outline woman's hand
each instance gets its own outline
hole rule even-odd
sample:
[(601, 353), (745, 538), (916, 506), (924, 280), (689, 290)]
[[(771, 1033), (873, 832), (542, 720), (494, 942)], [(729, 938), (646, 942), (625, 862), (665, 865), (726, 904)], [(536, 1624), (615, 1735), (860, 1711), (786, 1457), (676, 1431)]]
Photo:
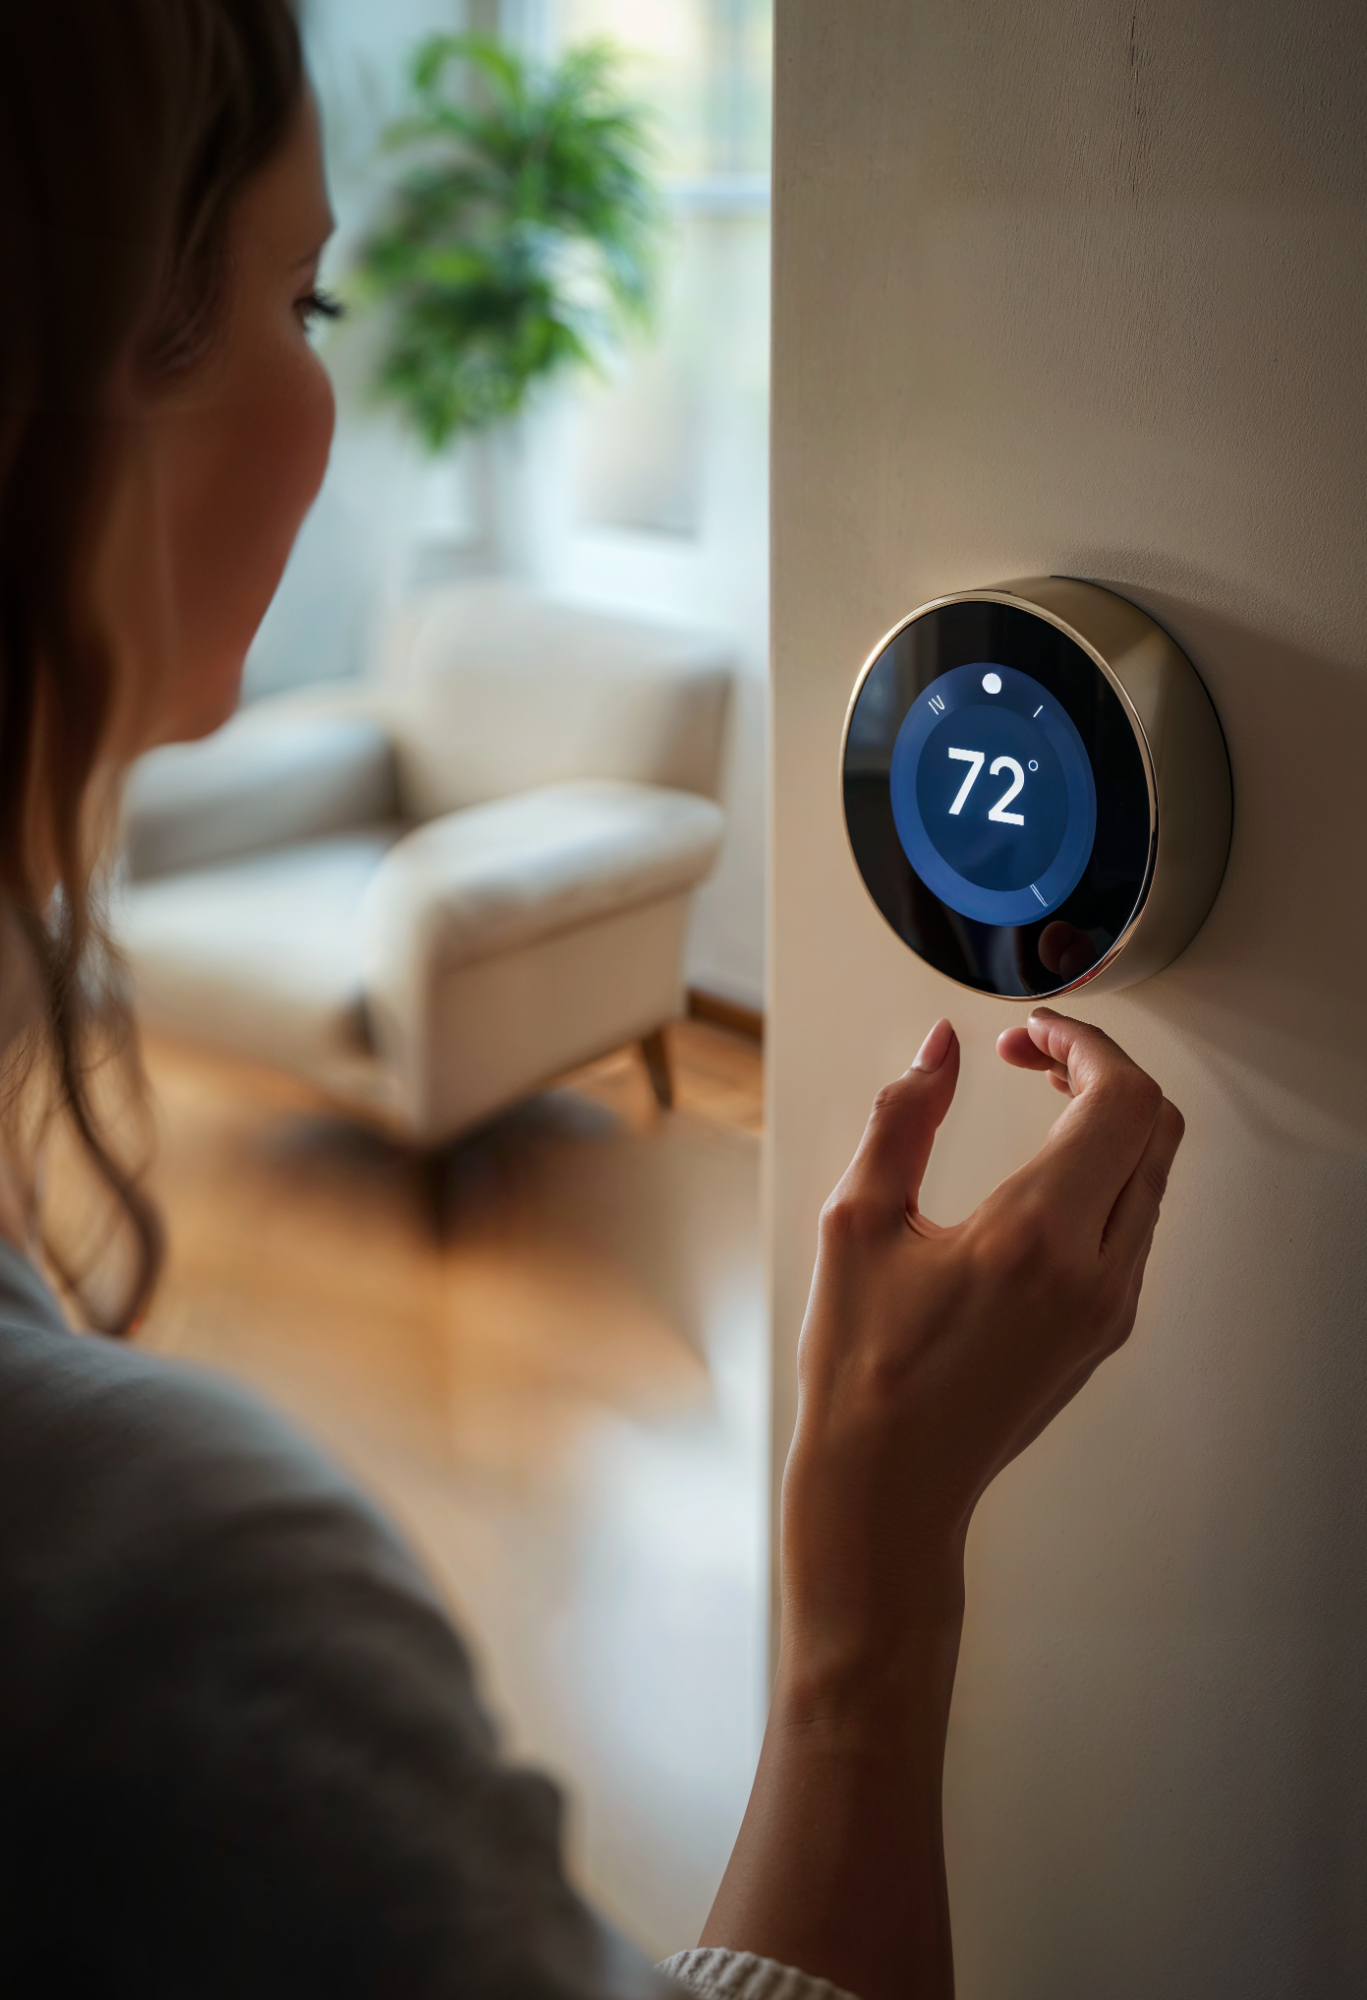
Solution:
[(823, 1210), (815, 1275), (799, 1349), (799, 1416), (784, 1485), (782, 1563), (785, 1653), (805, 1673), (856, 1667), (872, 1648), (885, 1662), (907, 1628), (938, 1614), (935, 1592), (957, 1592), (963, 1540), (974, 1505), (993, 1477), (1035, 1437), (1130, 1332), (1167, 1177), (1184, 1125), (1157, 1085), (1100, 1031), (1041, 1009), (998, 1041), (1001, 1056), (1017, 1066), (1043, 1070), (1072, 1098), (1034, 1160), (1006, 1181), (965, 1222), (943, 1228), (922, 1216), (917, 1199), (935, 1134), (953, 1099), (959, 1067), (958, 1041), (946, 1020), (933, 1029), (911, 1070), (879, 1094), (857, 1155)]
[(966, 1221), (944, 1229), (921, 1215), (918, 1195), (936, 1132), (953, 1099), (960, 1057), (952, 1027), (940, 1021), (907, 1074), (879, 1094), (857, 1156), (822, 1212), (816, 1270), (799, 1349), (799, 1416), (785, 1475), (781, 1537), (782, 1627), (778, 1675), (761, 1760), (743, 1827), (702, 1939), (794, 1964), (868, 2000), (952, 2000), (953, 1968), (941, 1829), (942, 1762), (963, 1610), (963, 1546), (973, 1507), (992, 1478), (1036, 1436), (1130, 1331), (1169, 1169), (1183, 1133), (1182, 1119), (1157, 1086), (1101, 1032), (1041, 1009), (997, 1044), (1008, 1063), (1045, 1072), (1071, 1099), (1034, 1160), (997, 1189)]

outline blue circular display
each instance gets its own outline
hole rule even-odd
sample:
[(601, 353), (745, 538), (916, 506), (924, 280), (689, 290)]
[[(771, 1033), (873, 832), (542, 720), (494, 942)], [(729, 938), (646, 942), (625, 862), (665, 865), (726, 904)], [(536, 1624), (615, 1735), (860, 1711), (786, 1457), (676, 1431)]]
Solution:
[(1096, 838), (1096, 783), (1082, 738), (1064, 707), (1033, 677), (996, 662), (978, 661), (955, 668), (930, 683), (907, 712), (896, 737), (889, 776), (893, 818), (900, 843), (913, 868), (934, 894), (965, 917), (1000, 927), (1028, 923), (1059, 907), (1082, 879)]

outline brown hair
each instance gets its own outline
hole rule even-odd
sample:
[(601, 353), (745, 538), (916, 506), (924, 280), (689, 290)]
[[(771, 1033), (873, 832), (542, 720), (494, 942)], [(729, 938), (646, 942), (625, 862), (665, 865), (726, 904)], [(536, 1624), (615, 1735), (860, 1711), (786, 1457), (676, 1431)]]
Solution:
[[(225, 277), (227, 222), (243, 185), (283, 142), (299, 103), (304, 73), (291, 0), (0, 0), (0, 264), (6, 291), (0, 314), (0, 981), (37, 975), (39, 1026), (0, 1054), (9, 1124), (37, 1071), (50, 1079), (49, 1101), (131, 1228), (135, 1255), (121, 1302), (89, 1316), (111, 1333), (127, 1332), (150, 1298), (162, 1255), (159, 1218), (139, 1179), (103, 1129), (93, 1072), (109, 1060), (141, 1086), (124, 984), (91, 897), (97, 860), (89, 810), (114, 697), (112, 661), (93, 612), (93, 569), (112, 451), (109, 399), (115, 368), (132, 354), (158, 374), (191, 368), (213, 342)], [(80, 1281), (47, 1237), (56, 1270), (79, 1297)]]

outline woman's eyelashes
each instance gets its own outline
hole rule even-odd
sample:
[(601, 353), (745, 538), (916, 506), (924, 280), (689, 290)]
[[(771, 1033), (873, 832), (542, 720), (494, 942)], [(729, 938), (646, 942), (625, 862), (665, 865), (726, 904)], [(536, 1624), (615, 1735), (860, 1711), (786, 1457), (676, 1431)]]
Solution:
[(322, 320), (337, 321), (345, 316), (346, 308), (340, 301), (321, 288), (315, 287), (296, 302), (296, 308), (306, 328)]

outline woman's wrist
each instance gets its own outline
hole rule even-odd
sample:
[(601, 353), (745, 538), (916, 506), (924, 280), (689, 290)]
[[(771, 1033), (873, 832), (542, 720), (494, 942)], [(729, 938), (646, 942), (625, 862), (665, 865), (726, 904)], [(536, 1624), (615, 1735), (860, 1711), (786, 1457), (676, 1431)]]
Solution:
[(854, 1742), (866, 1738), (881, 1743), (928, 1724), (933, 1733), (943, 1726), (952, 1690), (964, 1615), (962, 1548), (948, 1551), (932, 1566), (879, 1592), (862, 1593), (857, 1609), (845, 1602), (815, 1608), (810, 1602), (785, 1602), (771, 1717), (785, 1727), (822, 1729)]

